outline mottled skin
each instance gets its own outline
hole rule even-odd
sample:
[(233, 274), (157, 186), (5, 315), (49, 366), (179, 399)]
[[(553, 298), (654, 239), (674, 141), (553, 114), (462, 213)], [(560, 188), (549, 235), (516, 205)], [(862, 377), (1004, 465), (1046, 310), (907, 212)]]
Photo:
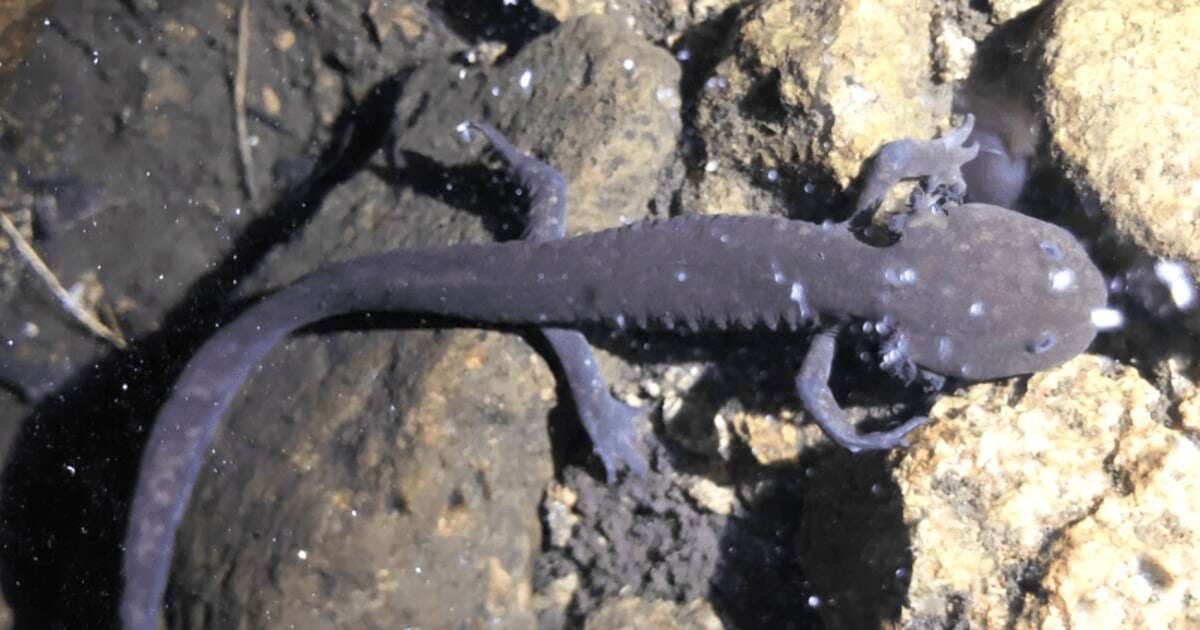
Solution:
[[(809, 413), (835, 441), (852, 450), (891, 448), (927, 419), (916, 417), (889, 431), (860, 435), (848, 421), (827, 386), (836, 332), (843, 323), (867, 321), (885, 335), (883, 365), (909, 380), (919, 375), (988, 379), (1037, 371), (1061, 363), (1087, 348), (1095, 333), (1089, 315), (1107, 300), (1103, 279), (1075, 239), (1061, 228), (991, 205), (950, 206), (949, 212), (915, 211), (897, 242), (884, 248), (867, 245), (844, 223), (823, 225), (766, 216), (683, 216), (562, 239), (565, 208), (562, 178), (552, 168), (520, 153), (490, 127), (478, 125), (531, 194), (530, 228), (525, 241), (396, 251), (361, 257), (323, 268), (261, 301), (210, 339), (190, 362), (158, 416), (144, 454), (126, 540), (121, 616), (127, 630), (154, 629), (169, 568), (175, 533), (220, 417), (251, 369), (282, 337), (311, 322), (352, 311), (388, 311), (445, 316), (487, 324), (541, 327), (559, 359), (579, 414), (611, 478), (622, 465), (642, 473), (647, 467), (635, 444), (637, 411), (611, 399), (584, 337), (572, 329), (584, 323), (643, 329), (820, 328), (797, 378), (797, 390)], [(968, 123), (938, 141), (903, 140), (883, 147), (865, 184), (858, 209), (863, 212), (898, 179), (928, 176), (926, 201), (964, 189), (958, 167), (975, 156), (975, 148), (961, 146), (972, 125)]]

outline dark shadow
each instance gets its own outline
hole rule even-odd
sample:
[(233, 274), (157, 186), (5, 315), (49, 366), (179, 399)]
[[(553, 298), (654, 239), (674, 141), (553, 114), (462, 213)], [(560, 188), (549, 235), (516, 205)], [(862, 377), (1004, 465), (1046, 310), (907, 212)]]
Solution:
[(512, 58), (530, 41), (556, 27), (559, 22), (527, 1), (520, 1), (511, 3), (487, 0), (433, 0), (428, 4), (454, 32), (470, 42), (499, 41), (506, 45), (502, 59)]

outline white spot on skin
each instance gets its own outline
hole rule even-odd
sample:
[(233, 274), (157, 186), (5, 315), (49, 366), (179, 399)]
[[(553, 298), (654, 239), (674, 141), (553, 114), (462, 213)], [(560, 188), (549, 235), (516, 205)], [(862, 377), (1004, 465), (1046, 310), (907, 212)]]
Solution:
[(1093, 326), (1099, 330), (1110, 330), (1118, 328), (1123, 325), (1124, 317), (1121, 311), (1107, 307), (1092, 309), (1090, 316)]
[(943, 361), (947, 361), (953, 352), (953, 342), (947, 337), (938, 337), (937, 344), (937, 352), (939, 360)]
[(799, 308), (801, 317), (807, 320), (813, 320), (813, 313), (811, 308), (808, 304), (805, 295), (805, 290), (802, 284), (798, 282), (794, 282), (791, 286), (789, 297)]
[(1187, 268), (1181, 263), (1174, 261), (1159, 261), (1154, 266), (1155, 276), (1169, 289), (1173, 303), (1180, 309), (1186, 309), (1194, 305), (1196, 298), (1196, 290), (1195, 285)]
[(1063, 254), (1057, 244), (1051, 241), (1042, 241), (1039, 245), (1039, 247), (1046, 256), (1051, 260), (1057, 262), (1062, 260)]
[(1075, 272), (1070, 269), (1060, 269), (1050, 272), (1050, 286), (1052, 291), (1061, 292), (1068, 290), (1075, 285)]

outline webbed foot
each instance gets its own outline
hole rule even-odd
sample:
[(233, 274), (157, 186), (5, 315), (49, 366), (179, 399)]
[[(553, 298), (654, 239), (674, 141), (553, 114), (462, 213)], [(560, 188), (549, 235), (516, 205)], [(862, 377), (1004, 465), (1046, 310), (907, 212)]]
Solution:
[[(964, 145), (974, 126), (974, 117), (968, 113), (963, 123), (940, 138), (932, 140), (902, 139), (885, 144), (876, 154), (862, 177), (862, 181), (853, 219), (857, 223), (863, 222), (863, 214), (869, 212), (895, 184), (904, 179), (922, 178), (926, 180), (924, 188), (926, 195), (950, 198), (961, 198), (967, 189), (961, 171), (962, 166), (975, 158), (979, 150), (978, 144)], [(922, 203), (930, 203), (926, 198)]]
[(615, 483), (619, 471), (623, 468), (627, 468), (636, 475), (643, 476), (648, 472), (649, 466), (638, 439), (637, 423), (645, 418), (647, 410), (622, 403), (606, 395), (604, 401), (598, 405), (599, 409), (591, 412), (596, 417), (584, 419), (584, 425), (588, 432), (593, 444), (593, 451), (600, 459), (605, 469), (606, 479), (609, 484)]

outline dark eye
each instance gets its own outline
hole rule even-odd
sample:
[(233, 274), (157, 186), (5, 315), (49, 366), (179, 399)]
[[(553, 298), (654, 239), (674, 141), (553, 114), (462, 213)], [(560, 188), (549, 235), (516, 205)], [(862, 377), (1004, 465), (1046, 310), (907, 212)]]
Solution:
[(1031, 353), (1036, 354), (1042, 354), (1053, 348), (1057, 341), (1056, 335), (1050, 332), (1046, 332), (1026, 344), (1026, 350)]

